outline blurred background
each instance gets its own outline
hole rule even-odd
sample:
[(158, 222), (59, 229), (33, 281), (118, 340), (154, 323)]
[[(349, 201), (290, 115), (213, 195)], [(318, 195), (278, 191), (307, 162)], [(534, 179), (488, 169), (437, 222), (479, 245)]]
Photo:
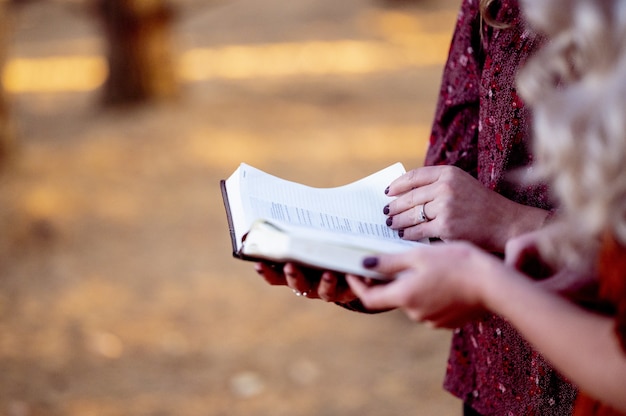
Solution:
[(248, 263), (233, 260), (218, 182), (244, 162), (281, 177), (315, 186), (340, 186), (401, 160), (408, 169), (422, 165), (441, 76), (459, 1), (443, 0), (0, 0), (0, 63), (2, 67), (2, 94), (0, 98), (0, 415), (143, 416), (283, 415), (288, 416), (459, 415), (461, 404), (441, 389), (451, 333), (426, 329), (393, 312), (371, 316), (347, 311), (334, 305), (295, 297), (289, 289), (266, 286)]

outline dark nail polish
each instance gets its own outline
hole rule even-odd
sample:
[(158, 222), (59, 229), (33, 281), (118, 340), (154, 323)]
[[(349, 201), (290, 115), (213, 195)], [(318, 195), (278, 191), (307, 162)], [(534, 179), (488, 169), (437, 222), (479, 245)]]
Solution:
[(363, 261), (362, 263), (365, 268), (373, 268), (377, 266), (378, 264), (378, 258), (376, 257), (366, 257)]
[(399, 237), (402, 238), (403, 238), (404, 234), (404, 230), (399, 230), (398, 233)]
[(393, 221), (393, 217), (388, 217), (386, 221), (386, 225), (390, 227), (392, 225)]
[(391, 188), (387, 187), (384, 192), (386, 194), (388, 194), (390, 190), (390, 189)]
[(389, 205), (387, 205), (383, 208), (383, 212), (385, 215), (389, 214), (390, 210)]

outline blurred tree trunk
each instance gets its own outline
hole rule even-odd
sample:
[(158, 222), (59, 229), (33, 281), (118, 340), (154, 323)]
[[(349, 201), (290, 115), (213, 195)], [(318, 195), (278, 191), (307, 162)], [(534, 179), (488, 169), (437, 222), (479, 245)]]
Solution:
[(0, 169), (4, 168), (12, 155), (14, 148), (15, 132), (12, 117), (11, 119), (10, 109), (3, 81), (4, 69), (7, 57), (8, 42), (12, 25), (11, 16), (11, 6), (8, 2), (0, 1)]
[(98, 16), (103, 26), (108, 48), (109, 75), (104, 87), (104, 104), (109, 105), (118, 105), (139, 103), (148, 101), (174, 98), (178, 92), (178, 85), (175, 70), (171, 40), (172, 26), (174, 18), (173, 6), (166, 0), (96, 0)]

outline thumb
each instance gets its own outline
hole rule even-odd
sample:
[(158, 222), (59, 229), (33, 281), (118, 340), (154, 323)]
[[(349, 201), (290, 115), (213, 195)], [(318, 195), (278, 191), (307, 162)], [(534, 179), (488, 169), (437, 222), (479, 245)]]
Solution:
[(365, 268), (375, 271), (387, 276), (393, 276), (407, 269), (412, 265), (419, 262), (421, 248), (416, 248), (416, 249), (401, 253), (391, 254), (382, 254), (374, 256), (365, 257), (362, 263)]
[(365, 283), (362, 278), (354, 275), (347, 275), (346, 278), (349, 285), (352, 291), (361, 301), (367, 310), (374, 311), (379, 311), (388, 310), (396, 307), (396, 301), (394, 300), (394, 296), (390, 296), (393, 291), (389, 289), (394, 287), (394, 282), (389, 282), (383, 285), (378, 285), (370, 286)]

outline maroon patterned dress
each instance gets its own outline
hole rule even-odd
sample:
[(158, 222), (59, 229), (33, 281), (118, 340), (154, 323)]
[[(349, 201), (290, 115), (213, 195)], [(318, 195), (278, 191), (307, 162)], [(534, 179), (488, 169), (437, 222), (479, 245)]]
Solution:
[[(528, 166), (533, 160), (528, 150), (529, 136), (528, 122), (529, 114), (516, 92), (515, 73), (541, 41), (526, 29), (520, 18), (517, 0), (504, 0), (497, 2), (493, 12), (498, 21), (508, 23), (507, 29), (497, 29), (481, 24), (477, 0), (463, 0), (444, 74), (429, 147), (426, 158), (426, 165), (449, 164), (455, 165), (474, 175), (485, 186), (513, 200), (526, 205), (551, 209), (544, 186), (521, 186), (511, 179), (511, 174)], [(489, 316), (454, 331), (444, 387), (463, 400), (465, 404), (483, 415), (525, 416), (536, 415), (566, 415), (571, 414), (577, 391), (551, 368), (538, 353), (533, 350), (507, 322), (496, 316)]]

